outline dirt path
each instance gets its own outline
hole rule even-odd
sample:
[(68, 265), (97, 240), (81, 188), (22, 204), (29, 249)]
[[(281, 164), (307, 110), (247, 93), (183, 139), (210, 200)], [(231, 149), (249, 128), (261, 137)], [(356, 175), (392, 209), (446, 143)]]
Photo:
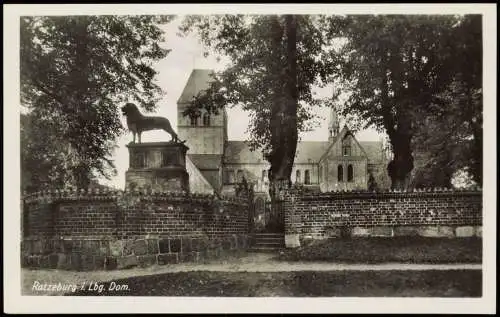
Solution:
[[(182, 264), (158, 266), (158, 265), (146, 268), (135, 268), (123, 270), (107, 271), (78, 272), (58, 270), (36, 270), (22, 269), (22, 276), (23, 294), (28, 295), (34, 293), (32, 289), (34, 282), (52, 284), (73, 284), (80, 285), (85, 282), (96, 281), (108, 281), (137, 276), (145, 276), (154, 274), (184, 272), (201, 271), (224, 272), (283, 272), (306, 271), (385, 271), (418, 270), (481, 270), (481, 264), (405, 264), (397, 263), (375, 264), (351, 264), (308, 262), (285, 262), (276, 260), (274, 254), (265, 254), (253, 253), (241, 258), (204, 264)], [(61, 295), (57, 292), (46, 292), (51, 295)], [(37, 295), (42, 295), (38, 290)]]

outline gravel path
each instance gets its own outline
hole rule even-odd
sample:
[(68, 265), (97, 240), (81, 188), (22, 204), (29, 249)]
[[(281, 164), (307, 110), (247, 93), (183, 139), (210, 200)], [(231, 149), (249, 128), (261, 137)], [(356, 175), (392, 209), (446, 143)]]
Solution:
[[(351, 271), (426, 270), (482, 270), (481, 264), (405, 264), (397, 263), (375, 264), (351, 264), (308, 262), (286, 262), (275, 260), (276, 254), (266, 254), (253, 253), (241, 258), (205, 264), (183, 264), (156, 266), (145, 268), (135, 268), (123, 270), (107, 271), (78, 272), (48, 269), (44, 270), (38, 270), (22, 269), (22, 275), (23, 295), (35, 294), (32, 288), (35, 282), (51, 284), (73, 284), (80, 285), (85, 282), (94, 281), (108, 281), (137, 276), (143, 276), (155, 274), (168, 273), (198, 271), (231, 272), (281, 272), (304, 271), (338, 271), (347, 270)], [(59, 295), (63, 293), (47, 291), (47, 295)], [(36, 291), (37, 295), (42, 295), (40, 291)]]

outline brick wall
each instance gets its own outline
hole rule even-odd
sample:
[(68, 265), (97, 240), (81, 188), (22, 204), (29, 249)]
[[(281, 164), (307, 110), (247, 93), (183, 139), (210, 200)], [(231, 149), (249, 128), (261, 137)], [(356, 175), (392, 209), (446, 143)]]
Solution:
[[(87, 237), (107, 237), (118, 236), (120, 227), (119, 217), (123, 210), (119, 210), (115, 202), (109, 201), (86, 201), (75, 200), (69, 201), (54, 202), (54, 208), (56, 212), (52, 234), (52, 237), (66, 238)], [(36, 231), (31, 230), (32, 235), (36, 235)]]
[(465, 227), (476, 228), (482, 226), (482, 193), (477, 191), (472, 192), (450, 191), (420, 192), (389, 192), (381, 193), (359, 192), (338, 192), (317, 194), (311, 193), (302, 193), (295, 190), (284, 192), (285, 228), (286, 238), (289, 246), (298, 246), (302, 238), (324, 238), (332, 236), (350, 235), (359, 236), (372, 236), (376, 235), (387, 236), (418, 234), (432, 236), (453, 236), (461, 234)]
[(231, 198), (219, 200), (209, 195), (186, 195), (174, 193), (162, 194), (150, 194), (128, 193), (124, 195), (104, 193), (96, 194), (72, 195), (68, 194), (61, 196), (50, 194), (43, 196), (27, 198), (24, 202), (25, 224), (25, 237), (49, 236), (54, 237), (110, 237), (131, 238), (154, 234), (160, 236), (165, 236), (194, 234), (214, 236), (248, 233), (248, 221), (247, 202), (241, 199)]
[(25, 266), (78, 269), (82, 269), (82, 262), (88, 261), (86, 268), (95, 269), (103, 269), (104, 262), (111, 261), (118, 268), (129, 266), (131, 262), (140, 265), (142, 260), (151, 263), (172, 263), (214, 256), (225, 250), (245, 249), (247, 245), (248, 223), (248, 209), (246, 200), (236, 198), (218, 199), (209, 195), (188, 195), (173, 192), (167, 193), (148, 194), (135, 192), (56, 192), (28, 196), (23, 201), (24, 236), (22, 248), (22, 261)]
[(41, 201), (36, 204), (24, 204), (23, 209), (23, 231), (25, 236), (30, 235), (47, 236), (51, 236), (53, 231), (54, 215), (54, 210), (51, 204)]

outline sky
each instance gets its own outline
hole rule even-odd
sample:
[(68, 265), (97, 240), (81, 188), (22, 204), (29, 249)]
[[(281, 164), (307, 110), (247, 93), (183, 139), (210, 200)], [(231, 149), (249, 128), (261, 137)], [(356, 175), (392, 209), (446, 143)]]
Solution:
[[(163, 116), (169, 119), (173, 128), (177, 131), (177, 118), (176, 103), (181, 94), (190, 74), (193, 69), (206, 69), (223, 70), (227, 61), (222, 60), (218, 62), (214, 56), (203, 57), (204, 48), (195, 33), (185, 37), (178, 36), (178, 27), (183, 17), (179, 17), (163, 27), (165, 34), (165, 42), (162, 46), (171, 50), (167, 57), (153, 66), (158, 72), (157, 83), (166, 93), (158, 105), (156, 113), (150, 113), (146, 115), (154, 115)], [(125, 183), (125, 175), (129, 162), (128, 151), (125, 145), (133, 139), (131, 133), (127, 133), (118, 140), (118, 147), (113, 156), (117, 170), (117, 175), (110, 180), (100, 180), (100, 182), (117, 188), (123, 188)], [(230, 108), (228, 112), (228, 136), (230, 140), (245, 140), (249, 119), (248, 114), (237, 108)], [(302, 140), (313, 141), (322, 141), (327, 140), (329, 109), (325, 108), (317, 111), (320, 118), (320, 125), (313, 131), (301, 133)], [(170, 136), (165, 131), (147, 131), (142, 134), (142, 142), (152, 142), (170, 140)], [(367, 141), (378, 141), (382, 137), (374, 129), (359, 131), (356, 135), (358, 140)], [(331, 96), (333, 90), (329, 87), (313, 89), (318, 93), (318, 97)], [(126, 121), (122, 116), (122, 123), (126, 128)]]

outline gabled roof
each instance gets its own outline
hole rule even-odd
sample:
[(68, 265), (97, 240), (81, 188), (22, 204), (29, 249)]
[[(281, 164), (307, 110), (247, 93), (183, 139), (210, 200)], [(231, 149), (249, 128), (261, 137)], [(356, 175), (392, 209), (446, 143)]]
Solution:
[(213, 70), (207, 69), (193, 69), (187, 82), (182, 93), (177, 102), (179, 104), (183, 104), (190, 103), (194, 97), (198, 95), (199, 92), (208, 88), (210, 83), (213, 79), (213, 74), (214, 74)]
[[(358, 141), (353, 134), (354, 140), (359, 146), (367, 158), (369, 163), (377, 163), (382, 161), (382, 153), (381, 151), (382, 147), (380, 142), (376, 141)], [(322, 154), (318, 161), (321, 161), (327, 154), (330, 150), (338, 141), (343, 139), (348, 133), (352, 133), (345, 125), (340, 132), (335, 138), (330, 145)]]
[(298, 141), (294, 163), (298, 164), (303, 163), (318, 163), (320, 159), (327, 149), (329, 148), (330, 142), (326, 141), (303, 141), (299, 142)]
[(334, 138), (329, 144), (325, 151), (322, 152), (318, 161), (322, 161), (324, 157), (328, 154), (330, 150), (338, 141), (338, 140), (342, 140), (349, 130), (348, 129), (345, 125), (342, 129)]
[[(348, 132), (352, 136), (354, 140), (358, 145), (361, 149), (367, 158), (368, 158), (368, 156), (365, 150), (361, 145), (357, 139), (355, 137), (353, 133), (352, 135), (352, 132), (346, 128), (347, 129), (346, 136)], [(344, 137), (346, 137), (345, 134)]]
[(222, 155), (216, 154), (187, 154), (187, 155), (191, 160), (196, 167), (201, 170), (217, 170), (220, 168), (222, 161)]
[[(226, 149), (226, 153), (224, 159), (225, 163), (267, 163), (260, 151), (251, 151), (248, 145), (243, 141), (228, 141)], [(329, 145), (329, 141), (302, 141), (297, 144), (296, 156), (295, 156), (294, 164), (307, 163), (317, 163), (324, 152), (325, 152)]]
[(262, 153), (259, 151), (251, 151), (249, 147), (245, 141), (228, 141), (225, 153), (224, 162), (227, 163), (263, 163), (267, 162), (263, 157)]
[[(344, 127), (332, 142), (328, 141), (302, 141), (297, 144), (296, 156), (293, 164), (316, 163), (321, 161), (335, 144), (340, 140), (342, 140), (351, 131), (346, 127)], [(251, 151), (245, 141), (228, 141), (224, 158), (224, 162), (229, 164), (252, 163), (267, 163), (260, 151)], [(383, 159), (383, 154), (381, 144), (379, 141), (358, 141), (354, 138), (368, 159), (369, 163), (380, 163)]]

